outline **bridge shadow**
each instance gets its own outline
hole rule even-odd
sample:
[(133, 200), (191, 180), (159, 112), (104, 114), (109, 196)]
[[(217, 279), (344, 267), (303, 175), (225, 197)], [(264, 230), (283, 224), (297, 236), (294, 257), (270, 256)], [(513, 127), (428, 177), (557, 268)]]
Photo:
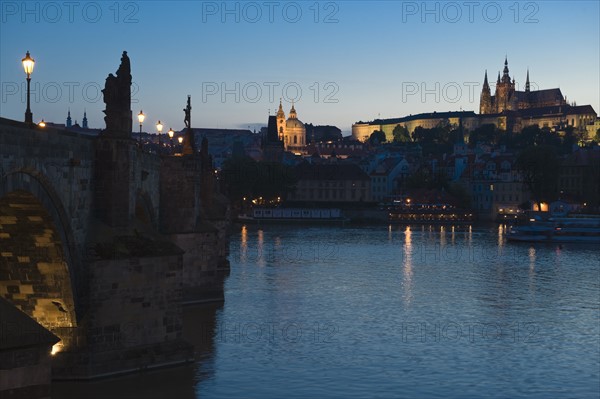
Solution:
[(193, 345), (195, 350), (195, 362), (188, 365), (138, 373), (118, 377), (86, 382), (69, 382), (61, 381), (52, 383), (52, 399), (104, 399), (108, 398), (131, 399), (162, 399), (166, 398), (189, 399), (194, 399), (198, 397), (196, 390), (200, 383), (214, 376), (215, 337), (218, 314), (222, 308), (222, 302), (183, 307), (183, 338)]

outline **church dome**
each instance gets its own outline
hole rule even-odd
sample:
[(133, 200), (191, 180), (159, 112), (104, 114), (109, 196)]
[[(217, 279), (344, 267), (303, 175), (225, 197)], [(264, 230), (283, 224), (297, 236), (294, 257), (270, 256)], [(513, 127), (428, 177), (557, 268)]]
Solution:
[(305, 127), (304, 125), (299, 119), (295, 118), (288, 118), (286, 122), (286, 128), (289, 129), (304, 129)]
[(306, 145), (306, 129), (304, 124), (297, 118), (297, 114), (293, 104), (288, 118), (285, 122), (284, 133), (284, 141), (286, 150), (291, 149), (298, 150)]

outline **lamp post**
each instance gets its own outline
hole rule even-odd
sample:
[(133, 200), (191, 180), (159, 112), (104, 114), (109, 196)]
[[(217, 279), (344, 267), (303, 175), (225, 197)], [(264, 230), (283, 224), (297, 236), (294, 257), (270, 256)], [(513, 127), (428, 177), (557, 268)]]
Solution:
[(159, 120), (156, 125), (156, 128), (158, 132), (158, 149), (157, 154), (159, 154), (160, 156), (162, 146), (161, 131), (162, 133), (163, 126), (160, 120)]
[(30, 56), (29, 50), (26, 53), (26, 57), (22, 59), (23, 68), (27, 76), (26, 81), (27, 79), (27, 108), (25, 114), (25, 122), (29, 124), (33, 124), (33, 120), (32, 113), (30, 107), (30, 88), (31, 74), (33, 71), (35, 62)]
[(177, 139), (180, 146), (181, 147), (183, 140), (184, 139), (183, 136), (179, 136), (178, 139)]
[(174, 131), (170, 128), (168, 132), (168, 135), (170, 139), (170, 141), (171, 155), (173, 152), (173, 141)]
[(142, 125), (145, 118), (145, 114), (144, 116), (142, 109), (138, 115), (138, 119), (140, 128), (139, 135), (139, 147), (142, 148)]

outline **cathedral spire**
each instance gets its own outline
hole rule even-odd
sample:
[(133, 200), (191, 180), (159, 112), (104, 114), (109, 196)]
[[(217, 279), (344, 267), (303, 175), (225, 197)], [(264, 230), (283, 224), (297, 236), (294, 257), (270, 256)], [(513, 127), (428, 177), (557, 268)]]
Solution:
[(501, 80), (500, 78), (501, 74), (500, 76), (500, 71), (498, 72), (497, 85), (500, 84)]
[(508, 66), (507, 58), (505, 58), (502, 81), (504, 83), (510, 83), (509, 69)]
[(527, 69), (527, 75), (526, 79), (525, 90), (526, 92), (530, 92), (530, 84), (529, 73), (529, 69)]
[(84, 115), (82, 121), (82, 128), (87, 129), (88, 127), (88, 122), (87, 118), (86, 111), (84, 108)]
[(66, 127), (68, 128), (72, 127), (72, 121), (70, 113), (70, 107), (68, 110), (68, 115), (66, 121)]
[(487, 70), (485, 72), (483, 87), (483, 90), (485, 90), (489, 91), (490, 89), (488, 81)]

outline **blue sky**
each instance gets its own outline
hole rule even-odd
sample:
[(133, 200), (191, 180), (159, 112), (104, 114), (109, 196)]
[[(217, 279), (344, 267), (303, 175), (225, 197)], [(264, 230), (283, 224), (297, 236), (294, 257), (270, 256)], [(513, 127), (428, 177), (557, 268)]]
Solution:
[(143, 129), (152, 132), (157, 119), (176, 130), (183, 128), (183, 111), (188, 93), (192, 95), (192, 119), (194, 127), (248, 128), (266, 124), (269, 108), (273, 114), (281, 97), (287, 114), (294, 99), (299, 119), (306, 123), (338, 125), (347, 135), (355, 121), (402, 116), (423, 112), (478, 109), (483, 74), (486, 69), (493, 84), (507, 54), (511, 74), (522, 88), (529, 67), (531, 84), (540, 88), (560, 88), (569, 101), (591, 105), (600, 113), (600, 10), (598, 1), (487, 2), (339, 1), (176, 2), (146, 1), (115, 2), (91, 1), (29, 1), (0, 1), (0, 116), (22, 121), (25, 108), (25, 75), (19, 62), (28, 49), (37, 63), (32, 78), (32, 111), (35, 119), (64, 123), (68, 107), (74, 119), (80, 120), (86, 108), (90, 127), (104, 127), (101, 89), (108, 74), (117, 70), (123, 49), (129, 52), (134, 83), (132, 108), (135, 114), (142, 108), (148, 117)]

